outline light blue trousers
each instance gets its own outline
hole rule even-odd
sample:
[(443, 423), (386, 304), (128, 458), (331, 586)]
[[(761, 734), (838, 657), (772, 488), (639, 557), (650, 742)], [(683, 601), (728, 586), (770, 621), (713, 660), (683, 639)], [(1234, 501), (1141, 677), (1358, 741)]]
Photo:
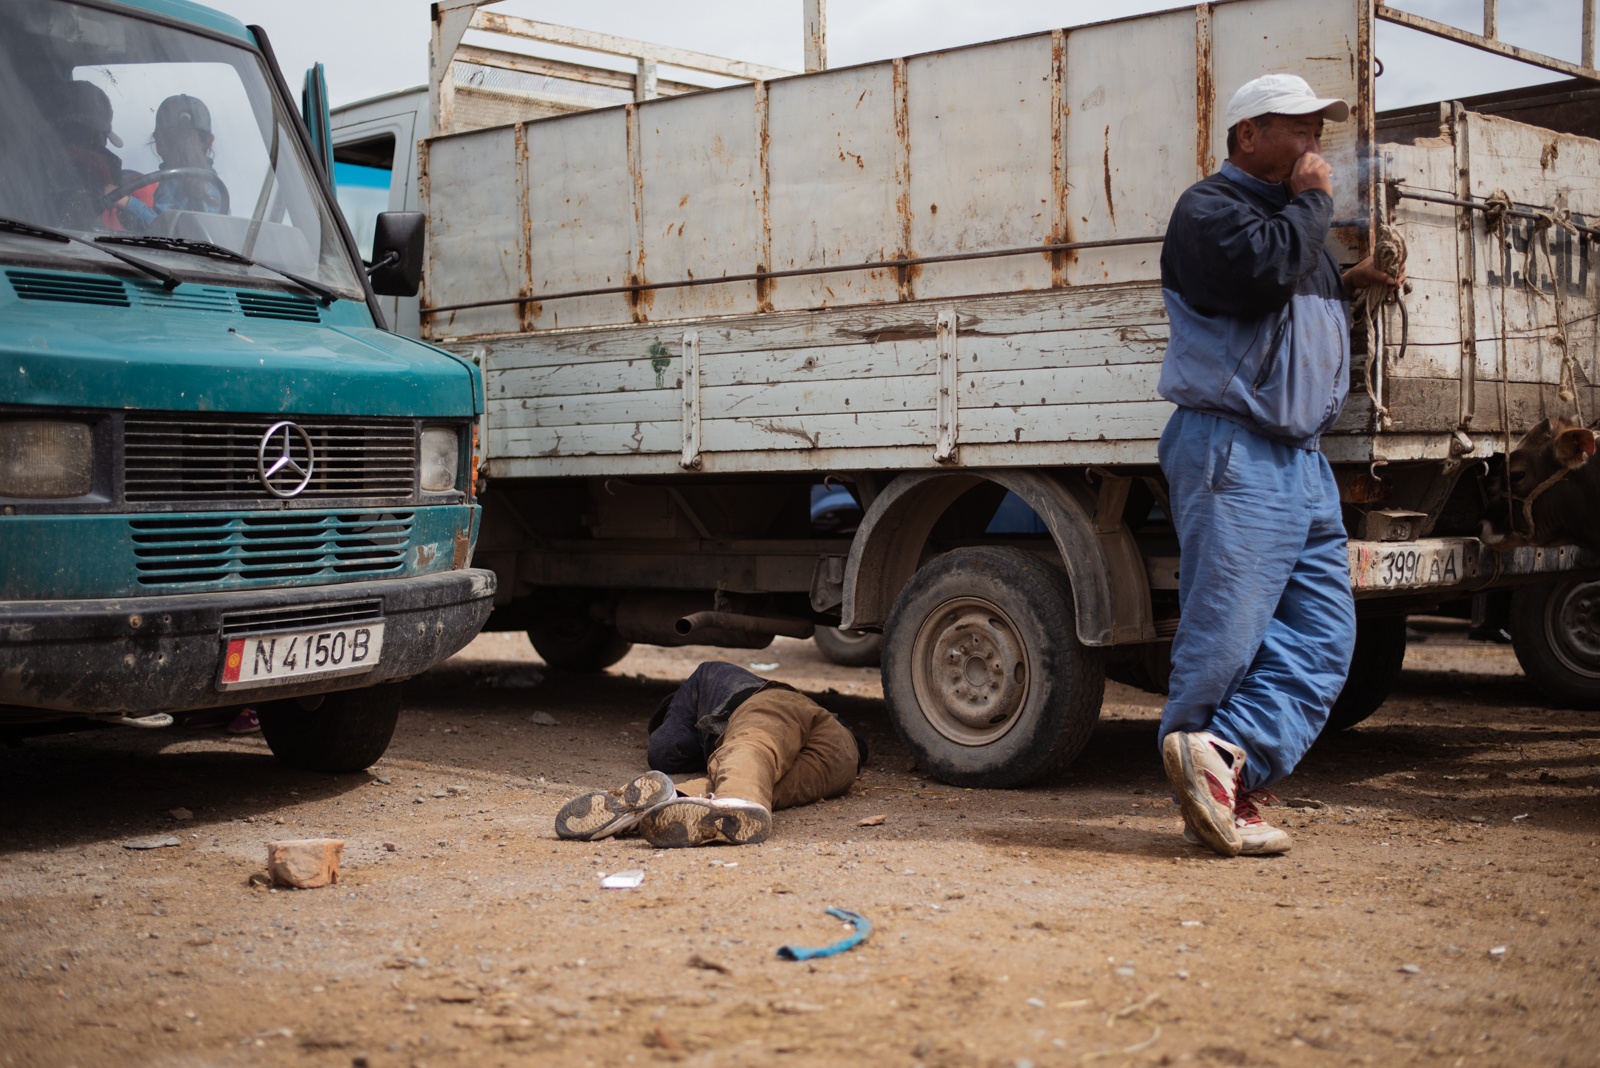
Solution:
[(1289, 774), (1318, 736), (1345, 681), (1354, 647), (1355, 622), (1344, 527), (1334, 477), (1324, 455), (1283, 445), (1216, 416), (1178, 408), (1158, 443), (1160, 462), (1167, 481), (1181, 551), (1179, 585), (1181, 617), (1172, 648), (1173, 671), (1159, 732), (1207, 730), (1246, 751), (1245, 789), (1260, 789)]

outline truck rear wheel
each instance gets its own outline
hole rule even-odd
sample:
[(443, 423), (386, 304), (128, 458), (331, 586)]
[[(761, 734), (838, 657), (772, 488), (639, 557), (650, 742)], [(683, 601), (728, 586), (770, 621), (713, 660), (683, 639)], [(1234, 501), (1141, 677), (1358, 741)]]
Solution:
[(1348, 677), (1323, 729), (1324, 733), (1345, 730), (1365, 720), (1383, 704), (1398, 682), (1406, 652), (1406, 618), (1402, 615), (1357, 620), (1356, 642)]
[(384, 754), (392, 738), (400, 711), (401, 686), (392, 684), (261, 704), (257, 708), (262, 734), (276, 758), (291, 767), (322, 772), (354, 772), (366, 769)]
[(821, 655), (831, 663), (842, 666), (859, 667), (877, 666), (881, 663), (883, 636), (874, 632), (819, 626), (812, 637)]
[(1550, 701), (1566, 708), (1600, 710), (1600, 580), (1569, 579), (1521, 587), (1512, 596), (1509, 628), (1515, 654), (1529, 680)]
[(1078, 642), (1071, 589), (1067, 577), (1039, 556), (1012, 548), (974, 547), (943, 554), (918, 570), (896, 599), (884, 636), (882, 673), (886, 702), (898, 733), (930, 775), (953, 786), (1014, 787), (1045, 778), (1070, 763), (1082, 751), (1098, 718), (1104, 687), (1103, 656)]
[(550, 668), (576, 673), (593, 673), (601, 671), (623, 659), (632, 648), (632, 644), (620, 636), (614, 627), (580, 616), (570, 616), (539, 622), (528, 628), (527, 634), (536, 651)]

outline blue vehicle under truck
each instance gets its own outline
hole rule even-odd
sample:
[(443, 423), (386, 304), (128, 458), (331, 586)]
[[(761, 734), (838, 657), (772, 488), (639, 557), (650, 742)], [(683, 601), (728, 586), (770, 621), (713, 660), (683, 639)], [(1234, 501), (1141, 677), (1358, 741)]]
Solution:
[(326, 104), (318, 68), (308, 76), (299, 114), (262, 30), (182, 0), (8, 0), (0, 9), (0, 371), (0, 734), (16, 736), (97, 722), (163, 727), (197, 710), (253, 705), (275, 756), (290, 765), (338, 772), (366, 767), (385, 751), (400, 709), (396, 682), (424, 671), (470, 641), (490, 613), (495, 574), (468, 567), (478, 526), (476, 424), (484, 402), (481, 375), (469, 362), (386, 330), (378, 295), (416, 293), (423, 220), (412, 212), (378, 218), (368, 269), (333, 202)]

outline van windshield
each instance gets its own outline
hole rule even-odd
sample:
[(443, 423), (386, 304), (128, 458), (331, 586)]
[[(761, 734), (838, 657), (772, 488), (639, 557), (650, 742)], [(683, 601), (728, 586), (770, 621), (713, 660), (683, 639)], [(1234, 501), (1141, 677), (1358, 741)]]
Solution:
[[(276, 288), (291, 285), (267, 266), (313, 280), (344, 298), (362, 300), (364, 290), (294, 130), (299, 118), (281, 110), (262, 58), (250, 49), (174, 26), (62, 0), (5, 0), (0, 9), (0, 147), (0, 216), (88, 239), (114, 239), (111, 246), (126, 250), (125, 238), (146, 239), (136, 253), (186, 280)], [(125, 265), (85, 244), (37, 241), (17, 232), (0, 232), (0, 261), (121, 272)], [(194, 255), (207, 245), (228, 249), (235, 257)]]

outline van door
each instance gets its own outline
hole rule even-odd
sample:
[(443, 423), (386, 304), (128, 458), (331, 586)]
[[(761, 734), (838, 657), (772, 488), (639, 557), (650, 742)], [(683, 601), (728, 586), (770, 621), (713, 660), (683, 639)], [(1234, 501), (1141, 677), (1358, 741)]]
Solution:
[[(396, 101), (396, 109), (345, 125), (345, 116), (335, 115), (332, 133), (336, 197), (364, 257), (370, 256), (377, 213), (384, 211), (417, 210), (416, 175), (416, 129), (418, 113), (406, 100)], [(379, 298), (391, 330), (415, 338), (419, 333), (418, 298), (385, 297)]]

